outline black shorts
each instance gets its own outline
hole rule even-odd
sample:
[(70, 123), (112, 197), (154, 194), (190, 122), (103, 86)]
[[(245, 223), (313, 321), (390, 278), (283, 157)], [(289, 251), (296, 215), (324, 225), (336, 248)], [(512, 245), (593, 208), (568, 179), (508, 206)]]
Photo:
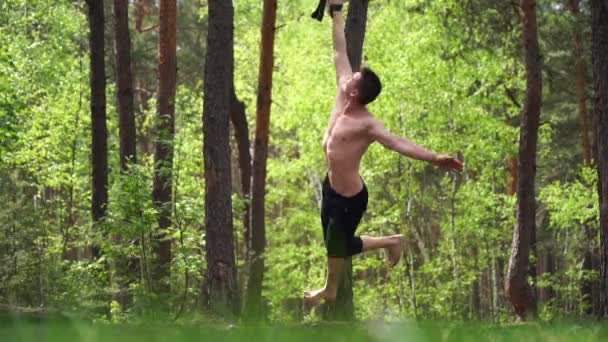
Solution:
[(322, 200), (321, 217), (325, 246), (327, 250), (327, 256), (332, 257), (346, 257), (361, 253), (363, 245), (360, 237), (355, 236), (355, 232), (367, 207), (368, 199), (368, 193), (365, 184), (359, 193), (351, 197), (344, 197), (333, 190), (330, 185), (327, 175), (323, 182), (322, 193), (323, 197)]

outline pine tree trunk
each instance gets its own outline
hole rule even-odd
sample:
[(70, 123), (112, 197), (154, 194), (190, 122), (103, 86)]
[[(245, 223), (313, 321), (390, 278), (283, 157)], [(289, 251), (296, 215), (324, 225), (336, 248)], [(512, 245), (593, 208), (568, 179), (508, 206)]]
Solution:
[(158, 259), (155, 269), (154, 283), (160, 293), (169, 293), (169, 281), (171, 257), (171, 236), (165, 231), (171, 226), (172, 190), (173, 141), (175, 130), (175, 102), (177, 69), (176, 46), (176, 29), (177, 7), (176, 0), (161, 0), (159, 18), (158, 73), (157, 126), (157, 138), (155, 152), (153, 191), (153, 199), (158, 212), (158, 229), (155, 236), (154, 252)]
[(598, 179), (600, 196), (600, 290), (599, 317), (608, 318), (608, 60), (605, 56), (608, 56), (608, 0), (591, 0), (592, 24), (592, 53), (594, 80), (594, 118), (597, 123), (596, 129), (598, 161)]
[(265, 196), (266, 174), (272, 89), (272, 80), (274, 61), (274, 44), (277, 0), (264, 0), (263, 16), (261, 32), (262, 41), (261, 43), (260, 64), (258, 84), (256, 124), (253, 163), (252, 169), (253, 173), (251, 193), (251, 250), (248, 261), (250, 269), (247, 287), (247, 292), (245, 306), (245, 316), (249, 319), (263, 319), (261, 296), (264, 268), (264, 252), (266, 243), (265, 230)]
[[(554, 260), (552, 242), (552, 235), (542, 225), (538, 230), (538, 236), (542, 242), (538, 244), (536, 249), (538, 257), (537, 258), (537, 273), (539, 277), (542, 277), (544, 273), (552, 274), (556, 271), (553, 262)], [(554, 297), (553, 288), (551, 287), (540, 287), (537, 292), (538, 296), (538, 303), (541, 305), (549, 302)]]
[(243, 233), (244, 237), (244, 249), (245, 255), (248, 255), (251, 244), (250, 219), (250, 199), (252, 168), (252, 157), (250, 151), (250, 146), (249, 131), (245, 109), (245, 104), (237, 98), (234, 88), (232, 86), (231, 94), (230, 119), (233, 126), (235, 139), (237, 144), (238, 152), (238, 158), (241, 182), (241, 191), (245, 202), (243, 210), (242, 219), (244, 229)]
[(526, 97), (522, 113), (520, 136), (517, 191), (517, 218), (513, 238), (512, 249), (505, 288), (507, 295), (512, 304), (519, 319), (524, 320), (536, 314), (536, 301), (534, 292), (527, 279), (530, 272), (530, 250), (535, 240), (535, 194), (536, 152), (539, 122), (542, 99), (542, 84), (541, 63), (538, 40), (535, 0), (521, 0), (520, 4), (523, 15), (523, 43), (524, 47), (527, 82)]
[(368, 4), (369, 0), (353, 0), (349, 2), (347, 21), (345, 25), (345, 35), (347, 43), (347, 51), (350, 63), (353, 71), (359, 71), (362, 61), (362, 54), (366, 28)]
[(206, 232), (205, 236), (207, 269), (202, 294), (204, 306), (216, 315), (230, 317), (238, 315), (240, 308), (236, 272), (233, 223), (232, 219), (230, 149), (229, 142), (229, 123), (231, 92), (234, 68), (233, 46), (233, 20), (234, 10), (231, 2), (222, 0), (208, 0), (208, 28), (204, 83), (203, 131), (204, 139), (204, 170), (206, 186), (205, 197), (205, 222)]
[(121, 166), (123, 170), (126, 170), (128, 162), (136, 162), (136, 138), (134, 112), (134, 101), (133, 80), (131, 62), (131, 44), (129, 27), (128, 6), (128, 0), (114, 0), (115, 48), (117, 91), (116, 95), (118, 104), (120, 140), (120, 146)]
[[(91, 165), (92, 171), (92, 216), (94, 222), (99, 222), (105, 217), (105, 213), (108, 197), (107, 185), (108, 181), (107, 148), (106, 103), (105, 87), (106, 89), (105, 70), (104, 47), (104, 13), (103, 0), (87, 0), (88, 8), (88, 14), (90, 33), (89, 37), (90, 51), (90, 66), (91, 74), (90, 78), (91, 96), (91, 116), (92, 138)], [(100, 254), (99, 246), (93, 246), (92, 249), (93, 258), (98, 258)]]
[(591, 159), (591, 152), (589, 138), (586, 103), (585, 90), (585, 67), (582, 55), (583, 50), (582, 45), (582, 41), (580, 25), (578, 22), (580, 14), (579, 4), (580, 0), (569, 0), (569, 9), (577, 21), (573, 34), (573, 40), (574, 44), (573, 53), (575, 62), (576, 74), (576, 92), (578, 100), (579, 115), (581, 130), (581, 144), (583, 151), (583, 160), (586, 165), (590, 165)]
[[(129, 163), (136, 163), (136, 138), (134, 112), (134, 97), (131, 58), (131, 47), (128, 14), (128, 0), (114, 0), (114, 11), (115, 55), (117, 88), (116, 97), (118, 105), (120, 143), (120, 156), (121, 168), (123, 172), (127, 172)], [(122, 257), (117, 260), (115, 265), (119, 291), (115, 298), (121, 305), (123, 309), (131, 303), (131, 297), (129, 293), (130, 285), (135, 282), (136, 276), (139, 272), (138, 266), (139, 262), (135, 257)], [(116, 235), (112, 238), (117, 242), (121, 243), (121, 235)]]

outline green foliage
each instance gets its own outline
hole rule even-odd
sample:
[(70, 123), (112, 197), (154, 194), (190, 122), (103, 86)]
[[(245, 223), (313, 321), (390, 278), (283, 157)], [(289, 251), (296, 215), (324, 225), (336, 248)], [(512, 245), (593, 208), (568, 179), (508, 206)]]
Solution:
[(599, 246), (599, 202), (597, 188), (597, 171), (588, 167), (582, 167), (574, 180), (564, 183), (557, 181), (542, 189), (540, 196), (541, 200), (546, 204), (550, 217), (549, 229), (556, 236), (552, 246), (556, 253), (560, 253), (563, 261), (560, 269), (553, 274), (546, 274), (539, 280), (539, 286), (554, 289), (556, 296), (550, 307), (555, 316), (562, 306), (568, 307), (567, 312), (571, 314), (584, 314), (589, 308), (589, 299), (580, 284), (596, 282), (599, 278), (599, 273), (595, 270), (586, 269), (584, 265), (588, 252), (597, 250)]
[[(363, 162), (361, 173), (370, 190), (370, 203), (359, 232), (370, 235), (403, 233), (408, 240), (401, 264), (389, 274), (382, 251), (354, 258), (355, 304), (358, 319), (481, 319), (496, 322), (510, 321), (513, 314), (502, 290), (515, 220), (515, 197), (507, 194), (507, 159), (517, 155), (519, 116), (525, 88), (520, 39), (520, 18), (510, 2), (483, 0), (390, 1), (370, 0), (363, 60), (380, 75), (385, 90), (369, 108), (393, 132), (431, 149), (460, 155), (467, 165), (462, 176), (444, 173), (373, 144)], [(114, 97), (111, 11), (106, 13), (110, 185), (106, 221), (94, 226), (90, 218), (90, 134), (86, 8), (84, 2), (5, 0), (0, 3), (0, 198), (6, 205), (0, 208), (0, 303), (25, 306), (50, 306), (107, 322), (130, 322), (153, 312), (157, 294), (152, 291), (150, 273), (155, 264), (152, 241), (157, 231), (157, 214), (151, 199), (155, 117), (157, 35), (154, 30), (139, 33), (132, 29), (138, 152), (138, 164), (121, 174), (118, 155), (118, 123)], [(322, 181), (327, 169), (320, 144), (336, 94), (329, 19), (320, 24), (310, 19), (311, 1), (295, 0), (279, 3), (278, 12), (266, 203), (267, 255), (263, 293), (270, 321), (300, 321), (299, 301), (305, 288), (322, 286), (325, 276), (325, 258), (319, 214)], [(582, 266), (586, 254), (598, 247), (597, 182), (594, 170), (580, 167), (581, 159), (571, 40), (573, 28), (588, 32), (585, 9), (578, 21), (552, 1), (539, 1), (539, 26), (545, 80), (537, 178), (539, 239), (537, 260), (550, 253), (559, 267), (536, 278), (535, 284), (556, 294), (542, 308), (542, 318), (549, 320), (565, 315), (585, 315), (590, 303), (580, 284), (595, 282), (597, 273)], [(205, 273), (202, 109), (206, 11), (204, 2), (187, 0), (179, 2), (178, 71), (172, 222), (166, 233), (174, 241), (167, 315), (172, 318), (199, 311), (201, 281)], [(235, 1), (235, 88), (238, 97), (246, 103), (250, 133), (255, 123), (262, 7), (260, 0)], [(235, 146), (233, 142), (234, 217), (240, 287), (244, 286), (247, 275), (242, 216), (245, 200), (240, 194)], [(124, 306), (114, 298), (126, 282), (132, 302)], [(156, 24), (157, 8), (151, 3), (144, 27)], [(102, 246), (103, 259), (90, 261), (92, 246)], [(133, 272), (119, 272), (129, 260), (134, 263)], [(582, 53), (588, 64), (589, 56), (586, 45)]]

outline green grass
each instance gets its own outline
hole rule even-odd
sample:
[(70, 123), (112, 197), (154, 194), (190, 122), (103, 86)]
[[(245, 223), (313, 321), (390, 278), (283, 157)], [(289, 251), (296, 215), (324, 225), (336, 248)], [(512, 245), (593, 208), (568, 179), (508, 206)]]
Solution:
[(313, 342), (330, 341), (334, 342), (385, 341), (503, 341), (608, 341), (608, 323), (566, 323), (558, 325), (549, 325), (534, 323), (499, 327), (487, 324), (459, 322), (428, 322), (376, 323), (372, 322), (351, 324), (330, 323), (326, 324), (295, 325), (235, 326), (224, 325), (210, 326), (182, 326), (167, 324), (114, 325), (66, 322), (45, 323), (37, 322), (0, 323), (0, 341), (13, 342), (57, 342), (72, 341), (95, 342), (166, 342), (215, 341), (292, 342), (300, 341)]

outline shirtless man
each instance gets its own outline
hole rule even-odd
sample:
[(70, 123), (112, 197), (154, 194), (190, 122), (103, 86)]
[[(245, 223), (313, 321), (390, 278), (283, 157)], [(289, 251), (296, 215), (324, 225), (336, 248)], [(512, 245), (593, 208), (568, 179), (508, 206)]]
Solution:
[(338, 84), (336, 103), (323, 139), (323, 147), (329, 167), (328, 173), (323, 183), (323, 194), (321, 216), (325, 246), (327, 250), (327, 278), (324, 288), (305, 292), (305, 301), (308, 306), (317, 306), (323, 298), (326, 302), (333, 302), (336, 297), (338, 282), (346, 258), (367, 251), (383, 248), (387, 251), (389, 267), (394, 267), (400, 259), (403, 248), (403, 238), (401, 234), (380, 237), (362, 236), (355, 236), (355, 231), (367, 207), (368, 194), (367, 189), (359, 173), (360, 162), (369, 145), (377, 141), (387, 148), (410, 158), (427, 161), (440, 168), (453, 171), (462, 171), (462, 163), (456, 159), (442, 154), (435, 154), (407, 140), (394, 135), (385, 128), (382, 122), (377, 119), (367, 110), (366, 105), (371, 102), (379, 95), (382, 86), (377, 75), (366, 66), (359, 72), (353, 73), (348, 59), (344, 29), (344, 19), (341, 11), (343, 0), (329, 0), (329, 11), (333, 21), (333, 37), (335, 52), (335, 61)]

